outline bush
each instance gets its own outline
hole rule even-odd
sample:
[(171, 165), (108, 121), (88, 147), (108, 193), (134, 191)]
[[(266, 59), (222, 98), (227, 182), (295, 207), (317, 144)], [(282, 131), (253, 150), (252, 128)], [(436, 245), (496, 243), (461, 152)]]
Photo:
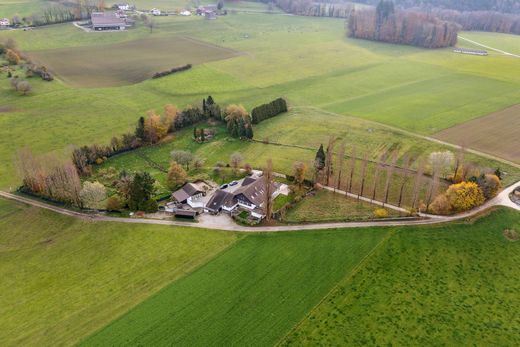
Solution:
[(142, 210), (147, 213), (154, 213), (158, 211), (158, 205), (157, 201), (153, 199), (150, 199), (143, 203)]
[(481, 177), (477, 179), (477, 183), (482, 191), (485, 198), (486, 199), (490, 199), (496, 196), (501, 187), (501, 183), (499, 177), (493, 174), (486, 174), (481, 176)]
[(121, 210), (123, 206), (121, 200), (116, 196), (112, 196), (107, 200), (106, 207), (107, 210), (113, 212), (117, 212)]
[(440, 215), (446, 215), (450, 213), (451, 208), (450, 203), (446, 195), (447, 194), (439, 194), (434, 200), (430, 206), (430, 209), (432, 213)]
[(96, 165), (100, 165), (103, 164), (103, 159), (101, 158), (97, 158), (95, 161)]
[(376, 209), (373, 214), (374, 214), (374, 217), (379, 219), (384, 218), (388, 218), (389, 214), (387, 210), (383, 208), (378, 208), (380, 209)]
[(466, 211), (483, 204), (485, 200), (484, 196), (481, 189), (476, 183), (470, 182), (463, 182), (458, 184), (454, 184), (449, 187), (446, 193), (446, 196), (449, 202), (451, 210), (455, 212), (461, 212)]

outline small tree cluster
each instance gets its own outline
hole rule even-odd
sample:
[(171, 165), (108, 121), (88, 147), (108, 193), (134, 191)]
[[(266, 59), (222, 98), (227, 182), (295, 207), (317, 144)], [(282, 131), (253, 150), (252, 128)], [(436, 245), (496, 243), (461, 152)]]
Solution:
[(14, 77), (10, 79), (10, 83), (13, 88), (17, 91), (21, 92), (24, 95), (26, 95), (32, 91), (32, 87), (30, 83), (26, 80), (22, 80), (16, 77)]
[(225, 110), (225, 120), (227, 123), (227, 128), (229, 133), (232, 137), (236, 137), (242, 139), (253, 139), (253, 131), (251, 122), (251, 118), (245, 109), (242, 105), (229, 105)]
[(82, 203), (80, 195), (81, 188), (81, 182), (77, 171), (74, 165), (68, 160), (63, 160), (53, 155), (36, 156), (28, 149), (26, 148), (19, 151), (17, 163), (18, 172), (22, 181), (22, 189), (40, 196), (71, 205), (82, 207)]
[(176, 161), (172, 161), (169, 168), (167, 176), (167, 181), (168, 187), (172, 190), (176, 189), (178, 187), (186, 182), (188, 176), (186, 172), (182, 166), (178, 163)]
[(257, 124), (264, 120), (275, 116), (281, 113), (287, 112), (288, 109), (286, 100), (282, 98), (277, 99), (270, 102), (271, 103), (261, 105), (254, 108), (251, 113), (252, 121), (253, 124)]
[(45, 66), (39, 66), (34, 64), (30, 64), (26, 66), (27, 71), (26, 72), (26, 73), (32, 76), (34, 75), (39, 76), (42, 80), (47, 81), (52, 81), (54, 78), (51, 73), (47, 70)]
[(147, 172), (137, 172), (132, 177), (125, 180), (120, 186), (120, 195), (126, 196), (126, 202), (129, 209), (133, 211), (155, 212), (159, 209), (157, 203), (153, 198), (155, 191), (155, 179)]
[(222, 114), (220, 106), (215, 102), (211, 95), (206, 99), (203, 99), (202, 105), (203, 109), (203, 111), (205, 114), (207, 118), (209, 118), (217, 120), (223, 120), (222, 118)]
[(417, 46), (428, 48), (437, 48), (453, 46), (456, 44), (459, 26), (450, 22), (443, 21), (429, 14), (419, 12), (394, 10), (392, 1), (388, 1), (382, 0), (375, 9), (353, 10), (348, 21), (348, 35), (355, 38), (378, 41)]

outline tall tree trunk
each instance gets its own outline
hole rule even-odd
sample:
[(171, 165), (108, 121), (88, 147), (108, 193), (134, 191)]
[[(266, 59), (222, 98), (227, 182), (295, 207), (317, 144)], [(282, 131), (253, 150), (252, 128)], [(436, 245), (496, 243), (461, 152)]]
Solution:
[(358, 195), (358, 201), (360, 196), (363, 196), (365, 183), (366, 177), (366, 171), (368, 163), (368, 151), (364, 154), (363, 158), (362, 167), (361, 180), (361, 184), (360, 191)]
[(401, 207), (404, 190), (405, 187), (408, 182), (409, 177), (409, 173), (408, 171), (410, 167), (410, 159), (408, 155), (405, 155), (402, 168), (403, 168), (402, 175), (401, 183), (399, 191), (398, 207)]
[(398, 152), (397, 150), (392, 153), (391, 161), (389, 165), (388, 167), (387, 165), (387, 175), (385, 184), (384, 199), (383, 206), (388, 202), (389, 192), (390, 185), (391, 181), (398, 157)]
[(352, 193), (352, 189), (354, 176), (356, 163), (356, 147), (354, 144), (352, 151), (350, 165), (350, 173), (348, 185), (348, 192), (351, 193)]
[(336, 192), (336, 189), (341, 190), (341, 181), (345, 151), (346, 145), (344, 141), (340, 144), (340, 147), (337, 153), (336, 168), (337, 173), (334, 192)]
[(264, 210), (266, 217), (266, 222), (270, 222), (272, 218), (273, 206), (272, 196), (273, 192), (273, 185), (274, 181), (273, 176), (272, 159), (267, 159), (266, 166), (263, 173), (264, 181)]
[(416, 208), (423, 177), (425, 166), (425, 161), (426, 160), (422, 159), (419, 161), (418, 168), (416, 174), (414, 186), (412, 201), (412, 208)]

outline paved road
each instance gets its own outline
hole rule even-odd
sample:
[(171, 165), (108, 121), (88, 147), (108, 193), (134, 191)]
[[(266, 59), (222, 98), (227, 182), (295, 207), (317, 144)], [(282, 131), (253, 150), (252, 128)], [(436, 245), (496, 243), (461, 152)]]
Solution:
[(55, 206), (39, 201), (5, 192), (0, 191), (0, 197), (13, 200), (37, 207), (46, 209), (64, 215), (85, 220), (99, 222), (116, 222), (121, 223), (144, 224), (167, 225), (210, 229), (227, 231), (246, 232), (269, 232), (292, 231), (325, 229), (348, 228), (371, 227), (407, 226), (420, 225), (427, 225), (450, 222), (465, 219), (476, 215), (494, 206), (506, 206), (520, 211), (520, 206), (512, 202), (509, 198), (510, 193), (516, 188), (520, 186), (520, 181), (505, 189), (495, 198), (486, 202), (485, 204), (468, 212), (448, 217), (444, 216), (422, 215), (423, 219), (415, 220), (389, 221), (349, 222), (327, 223), (277, 226), (267, 227), (248, 227), (237, 225), (228, 217), (223, 215), (218, 217), (202, 216), (199, 223), (165, 220), (111, 217), (98, 214), (90, 214), (78, 212)]

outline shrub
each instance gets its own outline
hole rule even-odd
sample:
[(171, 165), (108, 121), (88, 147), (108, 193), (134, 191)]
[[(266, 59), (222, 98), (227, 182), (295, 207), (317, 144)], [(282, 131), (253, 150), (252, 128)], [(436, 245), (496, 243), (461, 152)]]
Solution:
[(376, 209), (373, 214), (375, 218), (381, 219), (382, 218), (388, 218), (389, 214), (387, 210), (383, 208), (378, 208), (380, 209)]
[(485, 198), (486, 199), (490, 199), (496, 196), (501, 187), (501, 183), (499, 177), (493, 174), (484, 174), (486, 175), (482, 175), (478, 180), (477, 178), (477, 183), (482, 191)]
[(8, 49), (6, 51), (5, 57), (8, 62), (12, 65), (18, 65), (20, 61), (20, 57), (19, 56), (14, 50)]
[(107, 210), (113, 212), (115, 211), (116, 212), (121, 210), (122, 208), (122, 204), (121, 200), (117, 197), (116, 196), (112, 196), (107, 200), (106, 207)]
[(440, 215), (446, 215), (450, 213), (451, 208), (450, 203), (445, 193), (442, 194), (439, 194), (434, 200), (430, 206), (430, 209), (432, 213)]
[(174, 189), (182, 184), (186, 182), (188, 176), (186, 172), (182, 166), (178, 163), (176, 161), (172, 161), (167, 175), (167, 184), (170, 189)]
[(30, 83), (26, 81), (21, 81), (17, 83), (16, 89), (24, 95), (26, 95), (32, 91), (32, 87)]
[(449, 202), (451, 210), (456, 212), (460, 212), (469, 210), (477, 206), (482, 205), (485, 200), (484, 196), (482, 191), (476, 183), (470, 182), (463, 182), (458, 184), (454, 184), (449, 187), (446, 193), (446, 196)]
[(95, 161), (96, 165), (100, 165), (103, 164), (103, 159), (101, 158), (97, 158)]
[(154, 213), (158, 211), (158, 205), (157, 201), (153, 199), (148, 199), (150, 200), (145, 201), (143, 205), (142, 206), (142, 210), (147, 213)]

